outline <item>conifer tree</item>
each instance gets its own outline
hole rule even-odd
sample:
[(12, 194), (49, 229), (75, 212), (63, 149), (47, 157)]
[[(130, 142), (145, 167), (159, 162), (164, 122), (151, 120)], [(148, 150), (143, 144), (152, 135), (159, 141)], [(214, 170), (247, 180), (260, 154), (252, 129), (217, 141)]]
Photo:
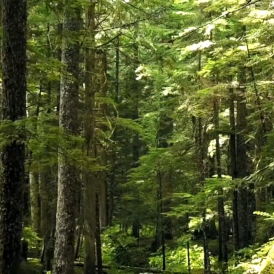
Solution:
[(26, 114), (26, 34), (27, 12), (26, 1), (7, 1), (1, 3), (3, 10), (3, 23), (2, 72), (3, 87), (1, 97), (1, 115), (2, 123), (12, 122), (17, 132), (11, 138), (4, 146), (1, 151), (0, 159), (1, 163), (0, 188), (1, 221), (0, 228), (0, 272), (4, 274), (15, 274), (19, 273), (19, 268), (23, 219), (23, 193), (25, 189), (25, 171), (24, 167), (25, 163), (24, 125), (23, 125)]
[[(81, 7), (79, 3), (74, 3), (67, 1), (64, 10), (64, 19), (63, 26), (64, 34), (63, 38), (62, 61), (66, 67), (61, 78), (60, 98), (59, 123), (61, 129), (70, 134), (76, 136), (79, 129), (78, 109), (79, 101), (79, 73), (80, 51), (80, 42), (78, 36), (82, 26), (81, 11)], [(57, 203), (56, 226), (56, 236), (54, 254), (54, 259), (53, 274), (74, 274), (74, 254), (76, 208), (75, 206), (77, 189), (80, 187), (79, 180), (79, 174), (76, 166), (72, 164), (66, 156), (60, 153), (58, 165), (58, 194)], [(70, 35), (74, 35), (78, 41), (71, 41)]]

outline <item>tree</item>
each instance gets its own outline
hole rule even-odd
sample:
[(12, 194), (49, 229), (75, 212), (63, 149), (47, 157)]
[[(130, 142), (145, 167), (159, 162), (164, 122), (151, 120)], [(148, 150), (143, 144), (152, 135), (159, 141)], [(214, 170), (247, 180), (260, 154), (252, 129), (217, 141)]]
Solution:
[[(59, 157), (58, 176), (58, 195), (56, 221), (56, 237), (54, 255), (54, 259), (53, 274), (70, 274), (74, 273), (74, 254), (76, 206), (75, 205), (77, 188), (80, 187), (78, 179), (79, 174), (77, 168), (66, 156), (60, 153)], [(64, 35), (62, 58), (62, 62), (66, 65), (66, 70), (63, 72), (61, 80), (60, 99), (59, 122), (60, 128), (71, 135), (77, 135), (79, 127), (78, 110), (79, 69), (80, 53), (80, 44), (79, 40), (75, 42), (70, 39), (70, 35), (78, 36), (82, 27), (81, 12), (81, 5), (67, 1), (64, 10), (64, 21), (63, 25)]]
[(3, 12), (3, 38), (2, 59), (3, 57), (2, 70), (3, 88), (1, 97), (2, 103), (2, 111), (1, 116), (3, 125), (9, 121), (13, 123), (11, 126), (15, 128), (17, 132), (11, 138), (4, 146), (1, 151), (1, 196), (0, 200), (1, 206), (0, 245), (1, 245), (0, 254), (0, 272), (4, 274), (19, 273), (19, 268), (22, 232), (23, 202), (23, 194), (25, 183), (25, 178), (24, 167), (25, 163), (24, 126), (24, 119), (26, 115), (26, 32), (27, 12), (26, 1), (18, 1), (20, 0), (10, 1), (6, 0), (2, 2)]

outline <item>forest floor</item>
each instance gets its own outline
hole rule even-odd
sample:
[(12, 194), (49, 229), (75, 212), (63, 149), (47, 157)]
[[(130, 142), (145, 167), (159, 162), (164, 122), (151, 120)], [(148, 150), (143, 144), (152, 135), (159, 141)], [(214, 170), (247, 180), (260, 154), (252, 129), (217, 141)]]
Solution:
[[(149, 250), (153, 239), (148, 237), (140, 238), (139, 246), (125, 245), (121, 250), (119, 245), (109, 245), (107, 249), (103, 249), (104, 262), (107, 274), (135, 274), (161, 273), (162, 263), (162, 250), (153, 253)], [(228, 245), (230, 256), (229, 264), (230, 268), (228, 273), (233, 274), (259, 273), (269, 258), (269, 250), (273, 247), (274, 241), (270, 241), (263, 245), (254, 245), (236, 252), (232, 257), (233, 251), (233, 243), (229, 240)], [(168, 271), (164, 273), (189, 273), (187, 267), (186, 245), (175, 238), (166, 242), (166, 267)], [(203, 274), (203, 245), (202, 240), (192, 240), (190, 244), (191, 268), (191, 274)], [(42, 268), (39, 258), (29, 258), (27, 262), (22, 262), (20, 274), (42, 274)], [(217, 259), (218, 253), (218, 239), (209, 241), (209, 249), (211, 254), (212, 264), (212, 273), (219, 273), (220, 266)], [(83, 274), (83, 255), (81, 251), (79, 263), (75, 268), (75, 274)], [(36, 248), (29, 253), (34, 257), (39, 257), (40, 252), (40, 248)]]

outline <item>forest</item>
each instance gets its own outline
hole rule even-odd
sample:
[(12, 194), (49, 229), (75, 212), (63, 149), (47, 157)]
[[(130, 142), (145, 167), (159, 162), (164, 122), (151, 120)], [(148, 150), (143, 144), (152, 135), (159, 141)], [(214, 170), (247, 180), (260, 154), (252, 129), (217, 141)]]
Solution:
[(266, 274), (274, 273), (274, 177), (274, 0), (31, 0), (1, 0), (0, 5), (0, 197), (0, 274)]

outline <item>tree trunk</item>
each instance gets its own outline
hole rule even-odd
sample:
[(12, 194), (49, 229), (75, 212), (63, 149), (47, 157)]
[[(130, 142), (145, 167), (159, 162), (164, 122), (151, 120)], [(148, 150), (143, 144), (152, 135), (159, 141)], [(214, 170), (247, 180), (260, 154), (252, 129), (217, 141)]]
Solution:
[[(221, 186), (218, 191), (218, 208), (219, 230), (219, 253), (218, 260), (223, 263), (223, 268), (224, 272), (227, 268), (228, 256), (227, 246), (226, 227), (225, 210), (224, 206), (223, 189)], [(221, 157), (221, 151), (220, 144), (219, 135), (217, 132), (215, 137), (216, 143), (216, 153), (217, 173), (218, 179), (221, 180), (222, 178)], [(215, 129), (218, 130), (219, 128), (219, 103), (218, 99), (215, 99), (214, 104), (214, 119)]]
[[(229, 144), (230, 151), (229, 155), (230, 161), (230, 174), (232, 178), (232, 180), (236, 178), (237, 178), (237, 164), (236, 157), (237, 159), (236, 148), (236, 138), (235, 117), (235, 97), (233, 89), (230, 89), (230, 100), (229, 98), (230, 104), (230, 127), (231, 131), (230, 140), (230, 146)], [(238, 208), (238, 194), (237, 189), (234, 189), (233, 192), (232, 209), (233, 207), (233, 226), (234, 246), (237, 250), (239, 245), (238, 224), (238, 214), (237, 216)]]
[(76, 224), (77, 222), (76, 229), (76, 233), (77, 237), (75, 253), (75, 259), (76, 261), (79, 257), (81, 245), (81, 241), (83, 236), (84, 228), (84, 190), (82, 186), (78, 193), (78, 200), (79, 200), (77, 204), (78, 209), (77, 216), (78, 216), (77, 219)]
[[(85, 261), (84, 274), (96, 274), (96, 251), (95, 247), (96, 235), (96, 202), (97, 180), (92, 171), (86, 171), (84, 181), (84, 223), (85, 251)], [(95, 69), (94, 65), (95, 61), (95, 50), (93, 49), (86, 49), (86, 53), (85, 60), (86, 64), (85, 71), (85, 108), (84, 131), (86, 143), (86, 154), (91, 157), (96, 158), (95, 128), (94, 107), (95, 109)], [(91, 43), (94, 47), (95, 15), (95, 4), (92, 0), (86, 11), (86, 27), (90, 33)]]
[(99, 196), (97, 192), (96, 194), (96, 248), (97, 260), (98, 274), (102, 274), (103, 272), (102, 251), (101, 236), (100, 216), (100, 211)]
[(96, 234), (96, 200), (95, 202), (96, 197), (95, 195), (96, 191), (95, 186), (96, 180), (94, 176), (87, 174), (85, 180), (85, 193), (84, 191), (85, 201), (84, 217), (85, 223), (84, 231), (85, 243), (85, 247), (84, 270), (84, 274), (96, 274), (96, 252), (95, 248)]
[[(0, 239), (0, 274), (17, 274), (19, 268), (22, 230), (23, 198), (23, 194), (25, 183), (24, 169), (25, 153), (25, 147), (23, 142), (24, 132), (20, 131), (16, 139), (2, 148), (0, 157), (1, 165), (1, 191), (0, 204), (1, 208)], [(9, 120), (13, 122), (26, 117), (26, 28), (27, 14), (26, 1), (22, 0), (3, 0), (2, 4), (3, 8), (3, 30), (2, 79), (3, 83), (2, 104), (2, 120)]]
[[(53, 274), (72, 274), (74, 271), (74, 255), (75, 233), (75, 213), (76, 191), (79, 185), (77, 185), (78, 179), (78, 173), (76, 168), (65, 158), (59, 155), (58, 178), (58, 196), (57, 203), (56, 226), (56, 238), (54, 254), (54, 261)], [(68, 6), (74, 2), (67, 3), (64, 13), (64, 22), (63, 26), (66, 33), (63, 38), (63, 44), (62, 61), (67, 67), (67, 71), (62, 75), (61, 82), (60, 99), (59, 122), (60, 127), (64, 129), (67, 133), (77, 135), (79, 126), (78, 119), (78, 95), (79, 83), (78, 85), (80, 51), (79, 42), (71, 41), (70, 37), (71, 33), (77, 35), (80, 31), (82, 23), (81, 16), (81, 9), (77, 6)]]
[(48, 169), (41, 173), (40, 179), (41, 209), (41, 231), (44, 238), (43, 249), (43, 255), (41, 259), (43, 266), (44, 270), (48, 271), (52, 271), (52, 262), (54, 254), (54, 238), (56, 222), (56, 214), (57, 192), (57, 186), (54, 174), (57, 170), (55, 166), (51, 169)]
[[(111, 148), (111, 163), (112, 167), (108, 177), (110, 177), (108, 187), (109, 192), (108, 207), (108, 225), (111, 226), (113, 221), (114, 209), (115, 206), (114, 199), (115, 194), (116, 190), (116, 174), (117, 166), (116, 162), (117, 156), (117, 148), (116, 144), (117, 138), (117, 129), (116, 127), (113, 133), (113, 144)], [(120, 78), (120, 39), (121, 38), (117, 37), (117, 41), (115, 53), (115, 86), (114, 101), (117, 105), (119, 100)]]
[[(30, 226), (31, 222), (31, 210), (30, 193), (30, 178), (29, 173), (28, 171), (25, 175), (25, 183), (23, 195), (23, 227), (25, 227)], [(28, 151), (26, 154), (26, 158), (28, 158), (28, 153), (29, 155)]]
[(249, 184), (247, 192), (247, 207), (248, 225), (248, 236), (249, 244), (253, 244), (256, 234), (256, 216), (254, 213), (256, 210), (257, 204), (256, 206), (256, 201), (255, 188), (254, 184)]
[[(248, 166), (247, 145), (243, 135), (247, 125), (246, 119), (247, 113), (246, 105), (245, 88), (245, 70), (241, 69), (239, 76), (239, 80), (240, 86), (238, 90), (237, 103), (237, 124), (236, 128), (238, 133), (237, 132), (236, 152), (237, 150), (236, 158), (237, 174), (237, 178), (243, 178), (248, 175)], [(242, 184), (238, 186), (237, 193), (237, 207), (238, 229), (238, 248), (240, 249), (248, 246), (248, 227), (247, 204), (247, 187)]]
[(34, 226), (34, 230), (40, 237), (41, 235), (41, 209), (40, 205), (41, 203), (40, 199), (39, 180), (39, 174), (35, 172), (31, 172), (30, 175), (30, 185), (31, 205), (31, 217), (33, 228)]
[[(106, 170), (102, 170), (98, 175), (98, 179), (99, 203), (100, 211), (99, 209), (100, 215), (100, 227), (105, 229), (108, 225), (108, 215), (107, 182), (107, 174)], [(99, 90), (102, 98), (106, 98), (108, 89), (107, 66), (107, 56), (105, 51), (100, 50), (97, 54), (97, 58), (98, 62), (96, 64), (97, 74), (99, 79), (98, 82), (98, 89), (96, 86), (96, 90)], [(104, 133), (106, 133), (108, 129), (107, 126), (102, 123), (101, 122), (100, 126), (102, 133), (99, 137), (98, 152), (100, 156), (100, 164), (103, 168), (107, 166), (107, 155), (106, 146), (103, 144), (106, 142)], [(100, 109), (102, 122), (107, 120), (108, 111), (107, 104), (98, 102), (98, 109)]]
[[(198, 150), (199, 156), (198, 154), (199, 163), (200, 175), (200, 179), (202, 186), (203, 187), (204, 187), (204, 183), (205, 177), (204, 173), (205, 169), (204, 164), (204, 142), (203, 133), (202, 120), (200, 117), (198, 120)], [(204, 272), (205, 274), (209, 274), (211, 271), (211, 266), (209, 249), (207, 236), (206, 233), (207, 222), (206, 219), (206, 210), (204, 207), (202, 215), (203, 221), (202, 229), (203, 233), (203, 239), (204, 259)]]

